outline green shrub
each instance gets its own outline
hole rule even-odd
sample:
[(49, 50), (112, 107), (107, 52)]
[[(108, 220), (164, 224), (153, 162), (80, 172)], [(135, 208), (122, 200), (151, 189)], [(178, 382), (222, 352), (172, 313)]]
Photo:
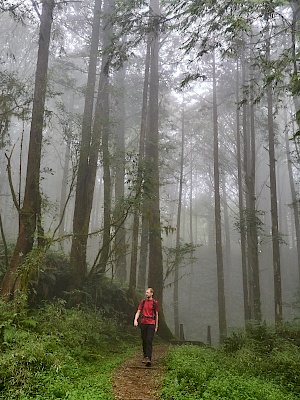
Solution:
[(295, 323), (286, 323), (276, 329), (264, 326), (257, 326), (247, 331), (247, 335), (244, 336), (244, 341), (243, 346), (239, 346), (238, 351), (236, 346), (235, 351), (229, 352), (225, 345), (223, 349), (225, 353), (229, 355), (228, 362), (232, 362), (232, 367), (241, 374), (249, 374), (260, 377), (263, 376), (267, 379), (281, 385), (286, 390), (300, 394), (300, 350), (296, 339), (299, 335), (300, 329), (300, 324), (296, 321)]
[(126, 333), (125, 327), (121, 327), (116, 320), (103, 318), (101, 314), (93, 311), (77, 309), (66, 309), (62, 300), (35, 311), (25, 310), (20, 311), (12, 304), (0, 303), (0, 321), (3, 326), (0, 359), (0, 399), (10, 400), (45, 399), (49, 400), (58, 398), (77, 399), (112, 399), (110, 379), (110, 371), (115, 366), (134, 348), (136, 340), (125, 342), (124, 337), (130, 338), (130, 332)]
[(208, 382), (205, 390), (201, 398), (204, 400), (214, 400), (218, 399), (227, 400), (287, 400), (297, 399), (293, 395), (284, 393), (280, 388), (271, 383), (252, 377), (233, 375), (229, 373), (225, 373), (224, 375), (214, 377)]
[(167, 371), (161, 393), (161, 400), (178, 400), (189, 399), (214, 400), (218, 399), (227, 400), (293, 400), (299, 397), (299, 375), (300, 355), (298, 347), (282, 339), (274, 338), (272, 349), (265, 352), (260, 350), (265, 347), (260, 345), (257, 352), (257, 340), (252, 338), (245, 342), (241, 348), (233, 353), (223, 348), (215, 349), (192, 346), (181, 346), (171, 350), (166, 360)]
[[(212, 349), (206, 349), (201, 347), (191, 346), (181, 346), (170, 351), (166, 360), (166, 364), (168, 371), (162, 391), (162, 399), (181, 399), (185, 398), (198, 399), (201, 394), (205, 389), (207, 382), (210, 378), (216, 374), (219, 368), (218, 365), (218, 361), (216, 358), (216, 352)], [(175, 397), (172, 396), (176, 393)]]

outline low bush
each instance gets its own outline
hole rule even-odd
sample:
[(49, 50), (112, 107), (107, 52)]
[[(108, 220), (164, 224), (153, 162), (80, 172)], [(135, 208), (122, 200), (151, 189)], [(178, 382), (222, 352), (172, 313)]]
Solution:
[(99, 312), (77, 309), (65, 309), (63, 301), (59, 301), (54, 304), (48, 304), (43, 308), (36, 311), (21, 311), (13, 304), (0, 303), (1, 350), (0, 361), (0, 399), (12, 400), (43, 399), (49, 400), (58, 398), (71, 399), (112, 399), (110, 380), (111, 370), (134, 350), (139, 340), (114, 319), (105, 319)]
[(234, 333), (220, 349), (205, 348), (194, 346), (185, 346), (177, 347), (171, 350), (166, 360), (167, 371), (161, 394), (161, 400), (178, 400), (189, 399), (214, 400), (218, 399), (227, 400), (294, 400), (299, 398), (300, 392), (300, 350), (294, 337), (298, 337), (297, 329), (293, 325), (291, 339), (289, 336), (287, 327), (279, 331), (264, 326), (253, 328), (248, 334)]

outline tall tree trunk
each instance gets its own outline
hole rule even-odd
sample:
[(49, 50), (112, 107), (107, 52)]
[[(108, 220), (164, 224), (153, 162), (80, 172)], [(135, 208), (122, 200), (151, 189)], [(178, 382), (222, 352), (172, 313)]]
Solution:
[[(195, 225), (196, 231), (197, 233), (197, 222), (193, 221), (197, 218), (197, 216), (193, 217), (193, 180), (194, 182), (193, 175), (193, 152), (191, 149), (191, 155), (190, 178), (190, 227), (189, 225), (190, 231), (190, 241), (193, 247), (194, 245), (194, 237), (195, 239), (195, 243), (197, 243), (197, 234), (193, 235), (193, 225)], [(190, 310), (192, 305), (193, 286), (194, 276), (194, 250), (192, 250), (190, 254), (191, 259), (190, 260), (190, 274), (189, 281), (188, 302), (188, 310)], [(189, 319), (186, 328), (186, 332), (188, 338), (188, 333), (189, 333), (193, 324), (193, 322)], [(195, 222), (195, 224), (192, 223)]]
[(247, 272), (248, 282), (248, 295), (249, 313), (250, 319), (254, 319), (253, 284), (252, 285), (253, 278), (252, 273), (253, 273), (250, 253), (251, 249), (249, 243), (251, 243), (250, 236), (250, 229), (249, 224), (254, 219), (250, 217), (250, 199), (248, 185), (249, 181), (250, 167), (250, 138), (248, 118), (249, 117), (248, 112), (249, 97), (247, 93), (249, 86), (247, 79), (248, 79), (248, 61), (246, 60), (245, 51), (243, 55), (242, 78), (244, 90), (243, 97), (243, 119), (242, 123), (243, 127), (243, 166), (245, 189), (245, 208), (243, 211), (244, 215), (243, 217), (243, 221), (245, 229), (246, 239)]
[[(65, 129), (66, 147), (64, 160), (63, 173), (62, 183), (61, 187), (60, 206), (59, 219), (60, 219), (59, 223), (60, 223), (58, 232), (61, 239), (64, 235), (65, 231), (65, 215), (67, 199), (68, 178), (69, 170), (70, 153), (71, 137), (71, 132), (70, 125), (68, 125)], [(64, 241), (62, 241), (61, 244), (62, 250), (64, 247)]]
[(256, 175), (256, 146), (255, 123), (254, 96), (254, 74), (252, 62), (251, 61), (249, 79), (250, 77), (250, 145), (249, 172), (246, 183), (247, 191), (249, 197), (248, 212), (249, 217), (248, 224), (248, 253), (249, 265), (251, 269), (251, 281), (253, 297), (253, 316), (254, 320), (260, 323), (261, 321), (261, 309), (260, 288), (259, 269), (258, 246), (257, 220), (256, 203), (256, 193), (255, 189)]
[[(8, 268), (2, 282), (1, 295), (4, 299), (10, 300), (18, 290), (22, 290), (26, 291), (27, 288), (22, 288), (18, 272), (18, 268), (24, 259), (33, 248), (34, 237), (37, 227), (37, 222), (40, 212), (40, 187), (39, 189), (42, 140), (42, 135), (44, 119), (45, 99), (46, 95), (50, 37), (55, 4), (54, 0), (44, 0), (42, 10), (39, 35), (39, 43), (35, 81), (35, 85), (28, 154), (26, 182), (24, 198), (22, 207), (19, 211), (19, 232), (16, 245)], [(30, 270), (25, 273), (30, 275)]]
[(147, 286), (147, 272), (149, 265), (148, 261), (149, 245), (149, 223), (146, 206), (147, 204), (146, 198), (144, 195), (142, 206), (142, 219), (140, 247), (140, 252), (138, 272), (138, 286), (141, 290)]
[(158, 40), (159, 18), (159, 0), (150, 0), (150, 8), (153, 14), (151, 19), (152, 27), (151, 55), (150, 62), (150, 77), (149, 100), (149, 134), (146, 149), (147, 177), (144, 179), (147, 180), (146, 193), (148, 208), (149, 232), (149, 263), (148, 284), (155, 288), (157, 298), (160, 302), (162, 300), (163, 284), (163, 271), (162, 254), (161, 237), (159, 193), (159, 155), (158, 146), (159, 142), (158, 135), (158, 103), (159, 81), (158, 64), (159, 44)]
[[(190, 210), (189, 215), (190, 213), (190, 218), (189, 231), (190, 241), (193, 245), (194, 241), (193, 228), (193, 151), (191, 151), (191, 159), (190, 178), (190, 197), (189, 202)], [(195, 241), (196, 243), (197, 241), (197, 237)]]
[(111, 14), (113, 13), (115, 5), (115, 0), (105, 0), (103, 14), (103, 44), (104, 52), (102, 56), (101, 70), (100, 74), (99, 85), (93, 130), (93, 138), (92, 142), (93, 156), (90, 158), (93, 160), (92, 165), (94, 166), (93, 175), (94, 181), (96, 177), (98, 154), (96, 156), (96, 150), (100, 143), (101, 136), (102, 138), (101, 149), (103, 165), (103, 221), (104, 219), (103, 228), (102, 245), (98, 269), (104, 273), (108, 262), (111, 239), (111, 184), (110, 161), (109, 143), (110, 129), (110, 117), (109, 94), (109, 81), (110, 61), (109, 48), (112, 38), (112, 27)]
[(159, 176), (159, 152), (158, 123), (158, 105), (159, 83), (158, 63), (159, 53), (159, 43), (158, 39), (159, 35), (159, 0), (150, 0), (150, 11), (153, 16), (151, 19), (152, 26), (151, 27), (152, 36), (151, 47), (150, 70), (149, 101), (149, 135), (146, 148), (145, 194), (146, 200), (149, 206), (148, 210), (149, 230), (149, 260), (148, 285), (155, 289), (155, 295), (160, 303), (160, 335), (165, 338), (170, 338), (171, 334), (165, 322), (163, 311), (163, 267), (162, 248), (160, 219)]
[(181, 145), (180, 168), (179, 188), (178, 203), (177, 215), (176, 232), (176, 244), (175, 255), (174, 278), (174, 291), (173, 295), (174, 313), (174, 328), (175, 336), (179, 338), (179, 278), (180, 248), (180, 238), (181, 220), (182, 198), (183, 180), (184, 158), (184, 151), (185, 129), (185, 121), (184, 104), (184, 100), (182, 104), (181, 127)]
[(226, 176), (224, 171), (221, 179), (222, 189), (222, 198), (224, 213), (224, 223), (225, 245), (225, 264), (228, 271), (230, 274), (231, 258), (231, 250), (230, 231), (229, 220), (228, 205), (227, 201), (226, 184)]
[(100, 31), (100, 16), (102, 0), (95, 0), (89, 61), (88, 77), (85, 98), (84, 110), (82, 124), (82, 135), (80, 149), (79, 162), (77, 176), (77, 184), (75, 198), (75, 203), (73, 219), (73, 237), (70, 256), (71, 262), (71, 277), (69, 287), (70, 291), (81, 288), (86, 276), (86, 252), (89, 226), (93, 197), (93, 189), (91, 192), (91, 184), (89, 177), (92, 128), (92, 123), (94, 100), (94, 96), (96, 80), (96, 74), (98, 55), (98, 51)]
[[(243, 295), (244, 317), (245, 321), (249, 321), (250, 317), (248, 286), (247, 261), (246, 248), (246, 229), (244, 215), (243, 185), (242, 166), (242, 153), (241, 148), (240, 125), (240, 118), (239, 107), (237, 107), (236, 116), (236, 127), (237, 157), (238, 178), (239, 216), (240, 233), (241, 247), (242, 274), (243, 290)], [(236, 102), (238, 105), (240, 101), (239, 90), (239, 67), (237, 61), (237, 81)]]
[(226, 311), (225, 300), (224, 275), (222, 242), (221, 219), (220, 190), (219, 161), (219, 150), (218, 127), (217, 102), (217, 91), (216, 76), (215, 53), (213, 53), (213, 120), (214, 142), (214, 173), (215, 219), (216, 252), (217, 264), (218, 299), (219, 328), (220, 343), (223, 342), (227, 335)]
[[(138, 239), (140, 220), (140, 211), (142, 193), (143, 165), (145, 149), (145, 142), (147, 126), (148, 93), (149, 85), (150, 55), (150, 41), (148, 38), (147, 43), (147, 47), (145, 63), (145, 71), (144, 78), (143, 95), (141, 117), (141, 123), (139, 143), (139, 151), (138, 166), (137, 183), (135, 193), (135, 200), (133, 224), (131, 261), (129, 285), (131, 291), (135, 291), (136, 285), (141, 289), (145, 289), (146, 281), (146, 263), (147, 251), (146, 255), (140, 264), (138, 271), (138, 284), (136, 283), (138, 252)], [(148, 233), (146, 239), (146, 247), (148, 244)]]
[(115, 236), (116, 273), (116, 278), (126, 282), (127, 277), (126, 258), (126, 234), (125, 225), (124, 202), (124, 190), (125, 168), (125, 76), (126, 70), (123, 68), (117, 72), (116, 78), (117, 88), (119, 92), (117, 98), (117, 103), (116, 105), (118, 114), (117, 119), (115, 145), (116, 174), (115, 179), (115, 223), (114, 223), (116, 231)]
[(294, 219), (295, 231), (297, 251), (298, 274), (299, 278), (299, 288), (300, 286), (300, 233), (299, 212), (298, 201), (296, 193), (295, 185), (292, 167), (292, 164), (290, 148), (290, 144), (288, 132), (288, 130), (286, 127), (285, 132), (286, 153), (287, 159), (287, 163), (289, 179), (291, 194), (292, 200), (292, 204)]
[[(275, 168), (276, 164), (275, 151), (275, 136), (273, 116), (273, 100), (272, 87), (269, 83), (267, 90), (268, 116), (269, 152), (270, 182), (271, 209), (272, 231), (273, 260), (274, 280), (274, 296), (275, 318), (275, 324), (282, 324), (282, 298), (281, 277), (280, 254), (280, 246), (278, 224), (277, 192), (276, 177), (276, 173)], [(268, 33), (266, 44), (266, 54), (267, 62), (270, 62), (270, 38)]]

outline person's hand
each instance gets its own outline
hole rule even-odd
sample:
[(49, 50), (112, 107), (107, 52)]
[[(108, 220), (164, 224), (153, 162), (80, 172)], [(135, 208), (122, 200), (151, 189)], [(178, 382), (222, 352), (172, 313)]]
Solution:
[(158, 327), (155, 327), (155, 334), (158, 330)]
[(138, 325), (138, 321), (134, 320), (134, 326), (137, 327)]

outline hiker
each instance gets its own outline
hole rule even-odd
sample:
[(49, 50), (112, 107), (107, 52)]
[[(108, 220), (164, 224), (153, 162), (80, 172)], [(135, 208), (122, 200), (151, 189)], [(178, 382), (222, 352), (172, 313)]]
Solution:
[(142, 362), (148, 367), (151, 366), (152, 350), (152, 344), (154, 336), (158, 329), (158, 304), (157, 300), (153, 299), (154, 292), (152, 288), (148, 288), (145, 293), (146, 297), (140, 303), (134, 319), (134, 327), (140, 326), (143, 350), (144, 357)]

